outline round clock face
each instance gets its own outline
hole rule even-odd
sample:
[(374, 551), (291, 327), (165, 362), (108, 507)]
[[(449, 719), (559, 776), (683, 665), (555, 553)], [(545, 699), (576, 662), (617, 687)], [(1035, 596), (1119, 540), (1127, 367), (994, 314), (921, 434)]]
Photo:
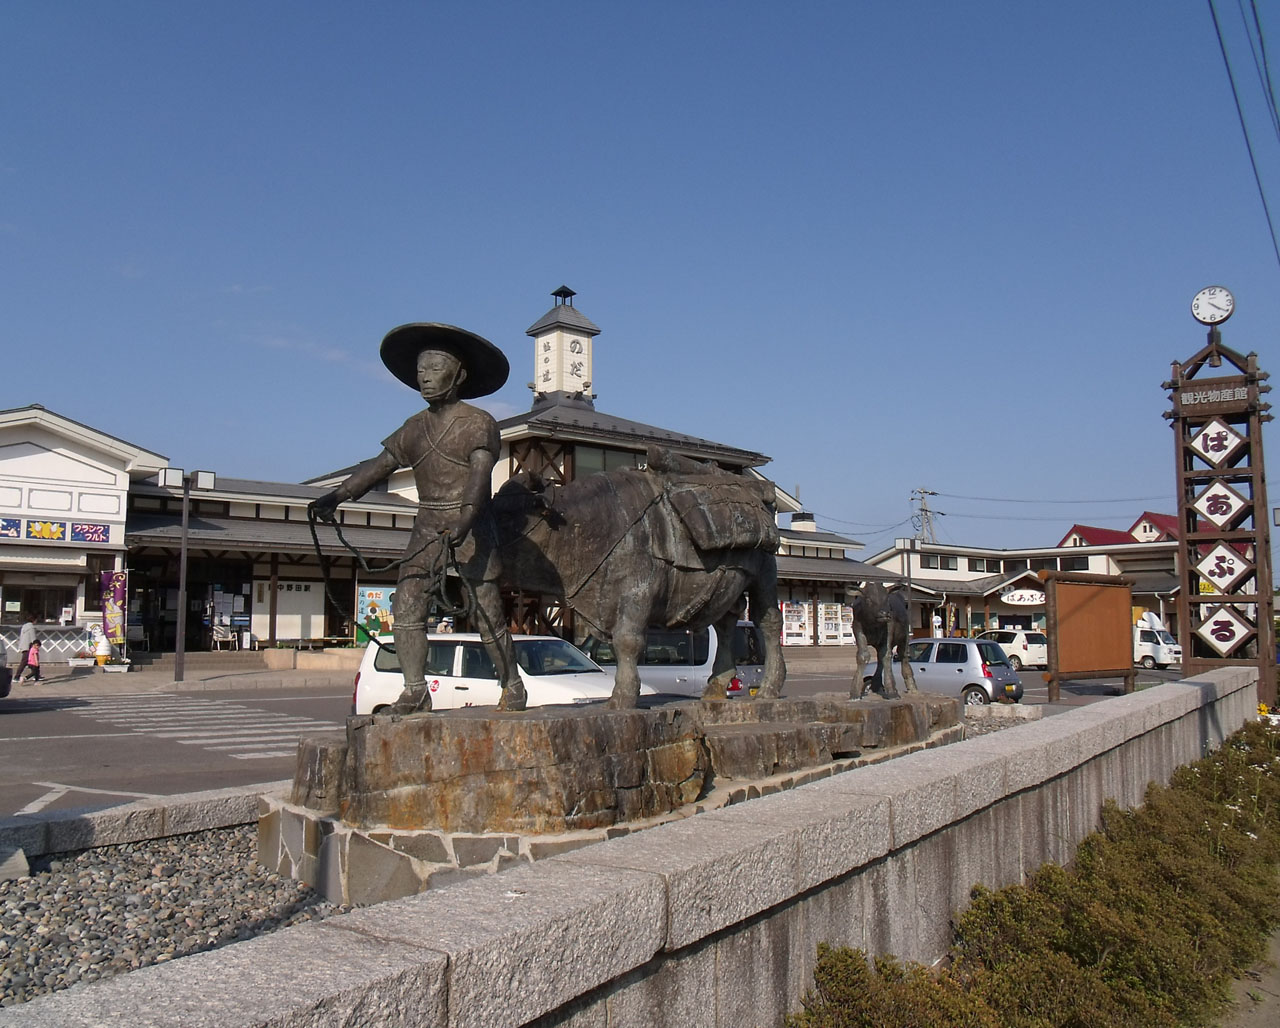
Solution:
[(1234, 297), (1225, 287), (1211, 286), (1201, 290), (1194, 297), (1190, 308), (1194, 318), (1204, 324), (1211, 325), (1221, 323), (1232, 315), (1234, 308)]

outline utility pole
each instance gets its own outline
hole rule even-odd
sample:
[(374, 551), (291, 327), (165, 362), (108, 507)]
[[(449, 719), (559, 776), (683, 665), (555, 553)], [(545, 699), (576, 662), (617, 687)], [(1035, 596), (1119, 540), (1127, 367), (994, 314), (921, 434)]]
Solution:
[(931, 510), (928, 503), (928, 497), (938, 495), (936, 491), (929, 490), (922, 487), (912, 490), (912, 500), (919, 503), (919, 508), (912, 516), (912, 523), (916, 531), (916, 538), (922, 541), (933, 543), (937, 542), (934, 526), (934, 517), (943, 513)]

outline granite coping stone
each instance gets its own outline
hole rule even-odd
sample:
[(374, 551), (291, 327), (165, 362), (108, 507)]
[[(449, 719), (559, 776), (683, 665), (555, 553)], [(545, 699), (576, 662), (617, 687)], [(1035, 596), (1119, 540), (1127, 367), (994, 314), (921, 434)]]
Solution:
[(1073, 770), (1080, 762), (1082, 750), (1082, 737), (1087, 737), (1093, 726), (1083, 726), (1076, 722), (1075, 711), (1021, 726), (1014, 730), (1000, 734), (1013, 736), (1008, 741), (1008, 751), (1011, 765), (1014, 753), (1024, 754), (1039, 751), (1043, 756), (1043, 770), (1036, 781), (1044, 781)]
[(820, 788), (831, 779), (705, 813), (701, 819), (737, 825), (748, 824), (795, 829), (798, 849), (798, 889), (808, 890), (887, 855), (891, 850), (890, 803), (889, 798), (837, 792)]
[(1000, 753), (962, 748), (951, 746), (926, 750), (900, 758), (893, 766), (900, 764), (905, 771), (921, 770), (937, 774), (945, 773), (955, 779), (955, 801), (954, 818), (959, 819), (995, 804), (1007, 794), (1007, 759)]
[(1024, 741), (1023, 733), (1027, 728), (1021, 727), (1017, 729), (1003, 731), (997, 736), (985, 736), (965, 740), (957, 745), (967, 751), (986, 754), (1003, 760), (1004, 768), (1005, 796), (1012, 795), (1035, 787), (1050, 778), (1047, 752), (1036, 737)]
[(332, 918), (323, 923), (332, 929), (423, 952), (425, 960), (448, 959), (448, 1025), (452, 1028), (489, 1028), (496, 1025), (523, 1024), (649, 961), (662, 948), (666, 932), (666, 892), (661, 876), (643, 871), (565, 863), (555, 859), (532, 865), (520, 865), (498, 876), (486, 876)]
[(935, 832), (955, 819), (957, 781), (953, 771), (940, 775), (934, 770), (901, 768), (897, 766), (904, 757), (891, 762), (853, 769), (814, 785), (839, 793), (843, 792), (887, 798), (890, 804), (891, 849), (897, 849)]
[[(666, 928), (664, 949), (676, 950), (788, 900), (799, 892), (799, 827), (721, 820), (704, 813), (549, 858), (538, 867), (562, 862), (606, 868), (645, 871), (659, 876), (666, 886)], [(741, 885), (749, 879), (752, 888)]]
[(327, 922), (305, 925), (84, 985), (0, 1010), (0, 1024), (36, 1028), (240, 1028), (270, 1024), (273, 1028), (310, 1028), (317, 1025), (377, 1025), (381, 1028), (445, 1025), (447, 957), (372, 935), (337, 929)]

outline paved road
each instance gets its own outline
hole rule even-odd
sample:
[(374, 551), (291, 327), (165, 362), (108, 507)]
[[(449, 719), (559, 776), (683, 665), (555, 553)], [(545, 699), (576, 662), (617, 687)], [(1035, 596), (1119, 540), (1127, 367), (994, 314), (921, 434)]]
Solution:
[(132, 799), (267, 782), (292, 777), (298, 736), (342, 728), (349, 709), (350, 691), (285, 689), (240, 691), (114, 693), (103, 695), (59, 695), (46, 688), (35, 696), (16, 688), (14, 694), (0, 702), (0, 816), (49, 810), (112, 806)]

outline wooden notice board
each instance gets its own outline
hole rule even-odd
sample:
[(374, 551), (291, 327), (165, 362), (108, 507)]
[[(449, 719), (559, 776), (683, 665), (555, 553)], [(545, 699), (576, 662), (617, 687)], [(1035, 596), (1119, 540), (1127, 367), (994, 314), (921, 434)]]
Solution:
[(1049, 702), (1059, 701), (1061, 679), (1077, 679), (1123, 677), (1125, 693), (1135, 689), (1133, 658), (1132, 579), (1121, 576), (1107, 576), (1043, 570), (1038, 577), (1045, 583), (1048, 647), (1048, 669), (1044, 676), (1049, 686)]

